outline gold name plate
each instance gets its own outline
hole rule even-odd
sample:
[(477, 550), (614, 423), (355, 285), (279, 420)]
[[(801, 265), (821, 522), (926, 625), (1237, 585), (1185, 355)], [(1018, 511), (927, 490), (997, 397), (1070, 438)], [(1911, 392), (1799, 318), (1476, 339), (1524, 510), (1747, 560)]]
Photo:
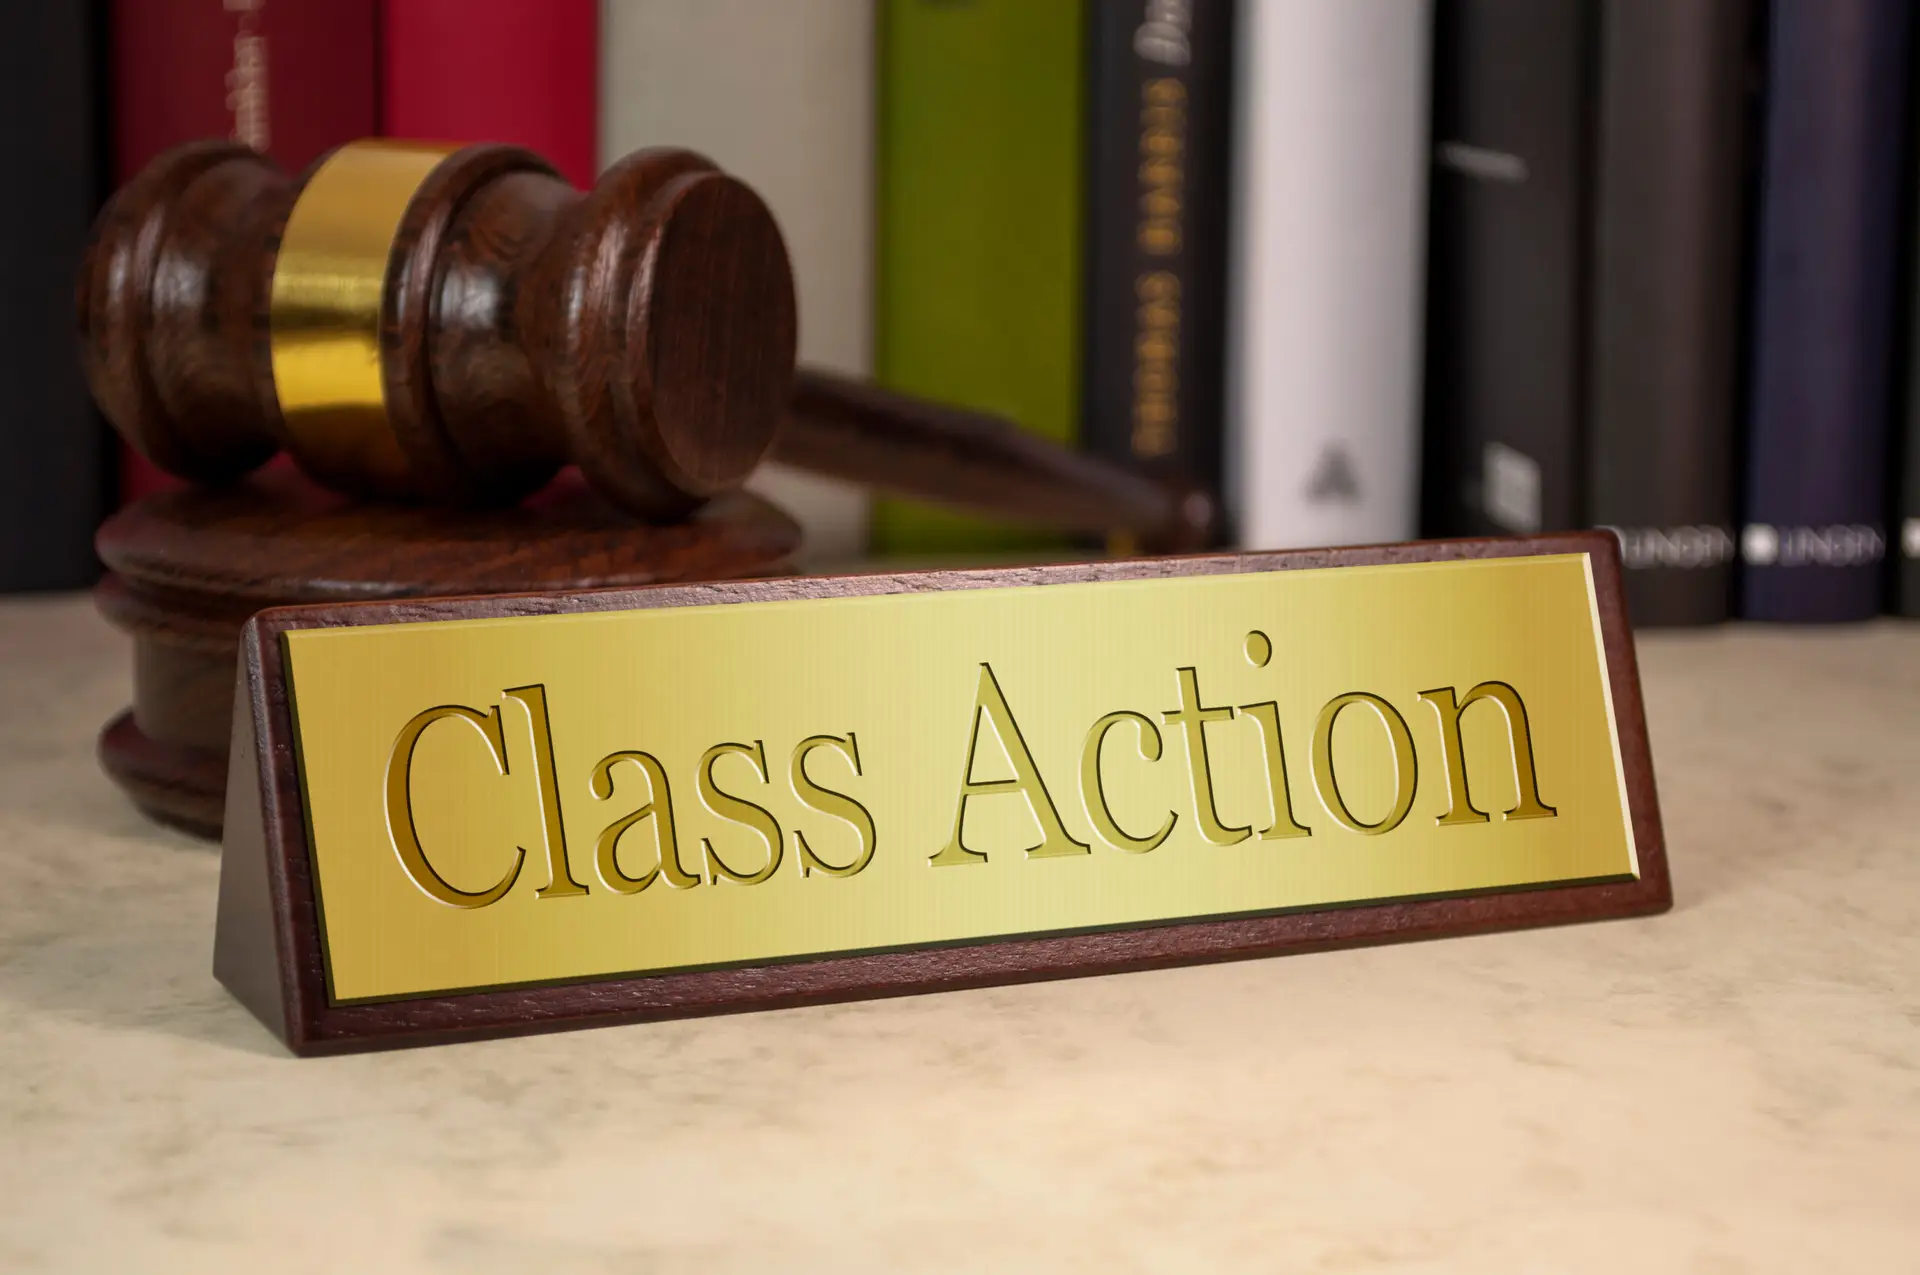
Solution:
[(229, 804), (216, 972), (299, 1052), (950, 986), (1662, 909), (1671, 901), (1612, 539), (1579, 536), (1043, 568), (667, 587), (621, 593), (293, 609), (264, 613), (248, 626)]

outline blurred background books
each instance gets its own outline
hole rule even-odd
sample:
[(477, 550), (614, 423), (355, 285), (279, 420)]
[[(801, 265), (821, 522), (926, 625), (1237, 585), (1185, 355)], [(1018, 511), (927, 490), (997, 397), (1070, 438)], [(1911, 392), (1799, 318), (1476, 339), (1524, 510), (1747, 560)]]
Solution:
[[(578, 185), (633, 148), (676, 143), (702, 151), (759, 188), (781, 221), (797, 272), (802, 360), (1010, 417), (1034, 431), (1214, 492), (1229, 513), (1229, 545), (1264, 548), (1611, 526), (1623, 542), (1636, 624), (1859, 620), (1888, 611), (1920, 616), (1920, 358), (1915, 25), (1905, 0), (315, 0), (22, 0), (0, 12), (0, 159), (13, 184), (0, 227), (0, 590), (79, 588), (95, 578), (92, 531), (113, 508), (170, 482), (111, 437), (89, 405), (76, 362), (72, 285), (90, 220), (104, 196), (167, 146), (208, 135), (240, 138), (297, 171), (340, 142), (367, 135), (515, 142), (540, 151)], [(754, 481), (805, 523), (812, 564), (1102, 551), (772, 468)]]

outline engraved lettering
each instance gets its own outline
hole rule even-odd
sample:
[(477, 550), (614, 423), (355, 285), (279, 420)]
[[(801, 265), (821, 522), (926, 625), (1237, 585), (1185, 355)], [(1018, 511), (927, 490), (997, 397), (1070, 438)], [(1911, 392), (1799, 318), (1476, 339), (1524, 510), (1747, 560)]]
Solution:
[(866, 867), (873, 857), (878, 840), (873, 816), (860, 802), (845, 794), (821, 786), (807, 774), (805, 767), (807, 756), (818, 748), (831, 748), (849, 759), (854, 777), (862, 775), (856, 735), (850, 730), (844, 739), (829, 735), (816, 735), (802, 741), (793, 751), (790, 767), (790, 780), (796, 796), (808, 808), (847, 822), (855, 831), (857, 850), (854, 858), (846, 865), (836, 865), (820, 857), (798, 827), (794, 829), (793, 836), (803, 878), (816, 870), (835, 877), (853, 876)]
[(1291, 800), (1277, 702), (1268, 701), (1240, 707), (1240, 711), (1255, 720), (1260, 727), (1270, 801), (1273, 817), (1271, 825), (1260, 833), (1261, 840), (1276, 840), (1311, 836), (1311, 831), (1295, 821)]
[(1125, 720), (1137, 724), (1137, 752), (1144, 761), (1156, 762), (1162, 757), (1162, 740), (1157, 726), (1143, 714), (1127, 711), (1115, 711), (1102, 716), (1088, 732), (1082, 754), (1081, 783), (1083, 804), (1098, 835), (1109, 844), (1131, 853), (1148, 853), (1167, 840), (1177, 821), (1177, 814), (1170, 811), (1161, 827), (1147, 838), (1133, 836), (1120, 827), (1110, 810), (1101, 772), (1101, 753), (1109, 729)]
[[(966, 848), (962, 836), (968, 800), (978, 797), (1000, 794), (1017, 794), (1023, 797), (1040, 830), (1042, 841), (1024, 851), (1029, 859), (1092, 853), (1090, 846), (1069, 836), (989, 664), (982, 663), (956, 811), (949, 842), (928, 860), (934, 867), (987, 862), (987, 853)], [(1010, 780), (977, 781), (972, 778), (983, 718), (991, 723), (1016, 775)]]
[[(1319, 798), (1329, 814), (1345, 828), (1368, 835), (1381, 835), (1399, 826), (1411, 808), (1417, 785), (1417, 764), (1410, 729), (1401, 714), (1383, 698), (1364, 692), (1350, 692), (1331, 699), (1323, 708), (1317, 721), (1313, 749), (1313, 776)], [(1394, 757), (1396, 794), (1391, 810), (1377, 822), (1365, 823), (1351, 812), (1339, 789), (1332, 752), (1333, 729), (1341, 711), (1356, 704), (1365, 705), (1387, 730)]]
[(748, 757), (763, 785), (770, 781), (762, 740), (755, 740), (751, 746), (734, 743), (723, 743), (708, 749), (702, 757), (698, 774), (698, 792), (703, 804), (715, 816), (743, 825), (756, 833), (767, 844), (767, 861), (761, 869), (749, 874), (736, 871), (722, 860), (709, 838), (701, 838), (701, 845), (710, 881), (726, 880), (745, 885), (763, 883), (776, 872), (782, 860), (784, 836), (774, 816), (763, 807), (720, 789), (713, 776), (714, 763), (722, 756), (736, 754)]
[(549, 870), (549, 883), (536, 891), (536, 898), (583, 896), (589, 892), (573, 878), (570, 869), (555, 768), (551, 728), (544, 684), (535, 684), (506, 690), (503, 696), (520, 702), (527, 710), (530, 718), (537, 785), (541, 807)]
[(1229, 706), (1209, 708), (1202, 706), (1195, 668), (1186, 667), (1177, 670), (1181, 707), (1161, 714), (1166, 725), (1183, 727), (1188, 759), (1189, 776), (1196, 816), (1202, 835), (1209, 843), (1222, 846), (1236, 844), (1252, 835), (1251, 826), (1225, 827), (1216, 812), (1204, 731), (1207, 723), (1233, 719), (1236, 710)]
[(1505, 820), (1552, 818), (1558, 814), (1556, 808), (1543, 804), (1539, 795), (1534, 751), (1526, 707), (1517, 690), (1505, 682), (1487, 681), (1475, 686), (1457, 702), (1454, 688), (1446, 687), (1420, 692), (1419, 699), (1433, 707), (1439, 722), (1444, 767), (1450, 795), (1449, 811), (1435, 819), (1438, 826), (1487, 823), (1490, 817), (1472, 804), (1459, 720), (1465, 709), (1483, 698), (1501, 707), (1508, 727), (1508, 740), (1515, 771), (1517, 805), (1502, 815)]
[[(639, 893), (662, 874), (672, 888), (683, 889), (701, 884), (700, 876), (686, 871), (679, 861), (676, 829), (667, 774), (660, 761), (645, 752), (623, 751), (608, 755), (597, 764), (590, 780), (590, 788), (596, 799), (610, 800), (614, 793), (613, 771), (620, 762), (631, 762), (639, 767), (649, 786), (647, 802), (611, 823), (600, 833), (596, 848), (596, 867), (600, 878), (607, 888), (619, 894)], [(653, 819), (656, 846), (655, 863), (641, 877), (628, 876), (618, 865), (618, 847), (623, 834), (648, 817)]]
[(465, 721), (481, 733), (500, 776), (508, 773), (502, 718), (497, 705), (487, 714), (460, 705), (444, 705), (426, 709), (407, 722), (395, 739), (385, 772), (385, 815), (394, 848), (404, 871), (417, 887), (433, 899), (449, 906), (466, 909), (485, 907), (501, 899), (516, 883), (527, 851), (516, 847), (513, 865), (493, 887), (478, 891), (464, 891), (450, 884), (433, 869), (419, 841), (412, 804), (411, 773), (413, 755), (422, 734), (432, 723), (449, 718)]

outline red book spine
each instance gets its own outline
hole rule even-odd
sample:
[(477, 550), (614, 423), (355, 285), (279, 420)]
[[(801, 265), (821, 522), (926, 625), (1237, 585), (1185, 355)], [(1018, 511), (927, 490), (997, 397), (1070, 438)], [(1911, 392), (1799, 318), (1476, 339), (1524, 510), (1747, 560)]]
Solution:
[(384, 0), (383, 15), (382, 133), (393, 137), (462, 142), (493, 141), (522, 145), (546, 157), (575, 185), (590, 185), (597, 174), (598, 56), (598, 5), (596, 0)]
[[(160, 152), (184, 142), (209, 137), (232, 137), (262, 149), (294, 173), (334, 146), (376, 133), (378, 122), (378, 14), (376, 0), (112, 0), (110, 22), (115, 179), (124, 183)], [(128, 500), (177, 484), (138, 453), (124, 449), (121, 494)]]

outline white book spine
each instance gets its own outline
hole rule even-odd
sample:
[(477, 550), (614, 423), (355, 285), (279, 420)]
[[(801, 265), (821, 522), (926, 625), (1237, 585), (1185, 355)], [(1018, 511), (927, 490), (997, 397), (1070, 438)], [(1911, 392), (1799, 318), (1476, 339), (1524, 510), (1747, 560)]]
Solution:
[(1243, 548), (1260, 549), (1404, 540), (1417, 531), (1431, 28), (1430, 0), (1241, 0), (1230, 284), (1227, 500)]
[[(699, 151), (754, 187), (769, 204), (782, 229), (795, 272), (799, 311), (799, 358), (812, 365), (861, 376), (871, 374), (873, 286), (874, 5), (867, 0), (603, 0), (601, 16), (601, 142), (603, 163), (645, 146), (676, 145)], [(858, 487), (776, 466), (766, 466), (749, 485), (796, 516), (806, 532), (802, 561), (818, 565), (855, 558), (866, 551), (869, 496)]]

